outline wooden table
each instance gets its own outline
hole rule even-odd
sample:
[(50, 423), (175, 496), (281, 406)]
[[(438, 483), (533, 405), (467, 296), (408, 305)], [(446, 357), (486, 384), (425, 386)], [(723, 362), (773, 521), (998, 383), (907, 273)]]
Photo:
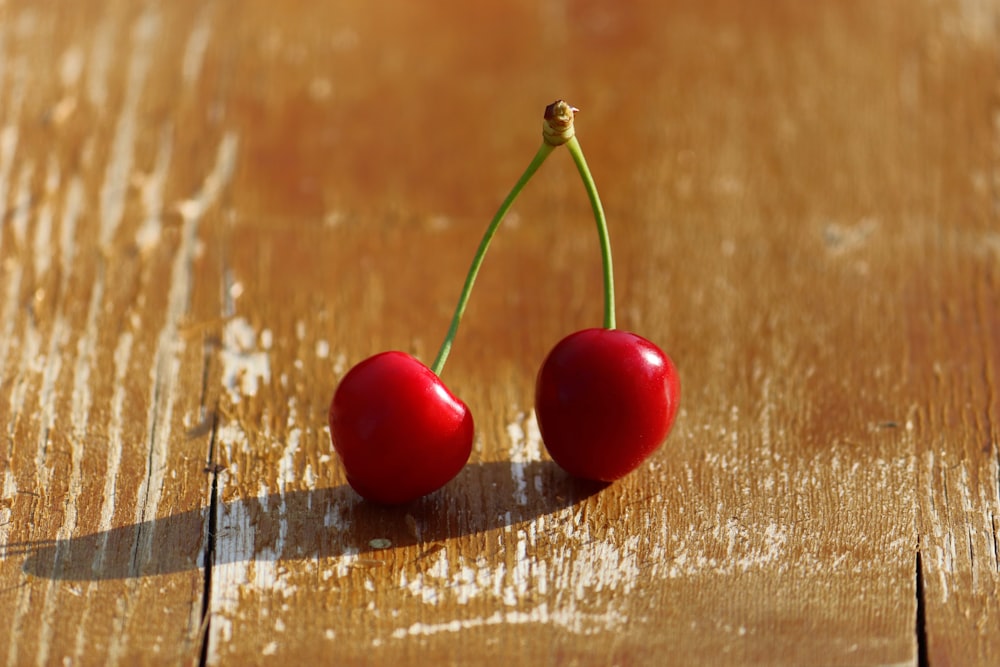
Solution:
[[(265, 664), (788, 665), (997, 665), (1000, 656), (1000, 4), (986, 0), (588, 2), (354, 2), (9, 0), (0, 4), (0, 663), (8, 665)], [(545, 453), (532, 409), (534, 374), (557, 339), (601, 321), (600, 257), (586, 196), (565, 149), (556, 152), (517, 202), (488, 256), (443, 378), (472, 408), (478, 429), (470, 463), (444, 490), (394, 510), (364, 503), (350, 488), (330, 443), (326, 412), (336, 383), (356, 361), (390, 348), (433, 359), (484, 225), (539, 144), (542, 108), (557, 97), (581, 107), (576, 129), (604, 198), (615, 251), (619, 325), (660, 343), (680, 367), (684, 400), (671, 437), (641, 469), (604, 489), (566, 477)]]

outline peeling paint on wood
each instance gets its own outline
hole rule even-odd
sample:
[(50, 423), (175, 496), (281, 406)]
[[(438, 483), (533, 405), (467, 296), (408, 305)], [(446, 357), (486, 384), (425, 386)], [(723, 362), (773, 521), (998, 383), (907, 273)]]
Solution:
[[(0, 520), (0, 662), (7, 664), (460, 664), (519, 661), (528, 664), (997, 664), (1000, 569), (1000, 274), (995, 177), (1000, 159), (995, 91), (998, 15), (990, 3), (778, 3), (750, 10), (741, 3), (638, 2), (616, 8), (521, 2), (372, 11), (367, 3), (308, 3), (293, 13), (264, 2), (77, 3), (56, 9), (19, 0), (0, 3)], [(331, 447), (326, 413), (336, 382), (354, 362), (386, 348), (432, 357), (483, 224), (538, 140), (534, 111), (561, 94), (583, 108), (578, 125), (611, 219), (622, 324), (662, 344), (681, 368), (685, 400), (669, 443), (638, 471), (611, 486), (570, 480), (548, 459), (531, 406), (535, 370), (556, 339), (600, 320), (598, 257), (587, 205), (570, 164), (555, 155), (525, 192), (491, 252), (443, 378), (474, 410), (478, 431), (470, 464), (444, 489), (401, 509), (370, 506), (349, 488)], [(487, 109), (489, 135), (461, 121), (462, 109)], [(657, 109), (653, 123), (623, 123), (623, 110)]]

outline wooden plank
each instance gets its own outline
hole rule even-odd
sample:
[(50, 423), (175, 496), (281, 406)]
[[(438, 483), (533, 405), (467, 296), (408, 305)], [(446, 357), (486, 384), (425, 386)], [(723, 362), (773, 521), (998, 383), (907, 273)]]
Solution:
[[(342, 136), (334, 152), (324, 118), (340, 119), (337, 101), (262, 90), (247, 121), (269, 127), (266, 154), (294, 145), (295, 163), (308, 169), (237, 220), (227, 257), (242, 291), (229, 326), (245, 328), (260, 383), (254, 395), (222, 395), (220, 502), (211, 606), (210, 659), (218, 664), (274, 659), (406, 664), (514, 660), (545, 664), (655, 664), (670, 655), (689, 663), (882, 664), (916, 660), (914, 440), (906, 421), (899, 340), (882, 335), (886, 316), (898, 316), (898, 201), (879, 202), (889, 165), (912, 148), (896, 119), (899, 47), (912, 38), (885, 13), (828, 6), (816, 14), (789, 6), (723, 21), (730, 6), (663, 8), (638, 5), (609, 27), (587, 13), (561, 26), (558, 50), (576, 54), (571, 99), (584, 107), (579, 129), (612, 216), (624, 323), (661, 342), (679, 359), (685, 383), (685, 410), (668, 447), (647, 468), (600, 492), (573, 486), (544, 456), (530, 411), (533, 375), (549, 346), (574, 328), (596, 324), (600, 313), (596, 247), (581, 190), (565, 155), (557, 155), (526, 194), (490, 256), (444, 379), (473, 406), (480, 432), (472, 462), (453, 485), (403, 511), (379, 510), (357, 500), (330, 456), (322, 421), (337, 376), (369, 353), (397, 347), (430, 359), (483, 224), (537, 143), (537, 122), (506, 102), (538, 100), (536, 79), (504, 61), (505, 39), (475, 40), (501, 100), (483, 95), (477, 76), (434, 86), (433, 105), (412, 105), (400, 61), (417, 62), (430, 50), (465, 54), (462, 27), (475, 20), (473, 8), (432, 12), (407, 29), (433, 38), (409, 41), (392, 19), (346, 25), (357, 32), (357, 47), (327, 61), (333, 72), (347, 59), (369, 63), (363, 80), (341, 79), (371, 120), (404, 136)], [(463, 109), (488, 107), (494, 131), (512, 133), (502, 151), (471, 141), (447, 153)], [(605, 70), (595, 54), (627, 39), (641, 42)], [(626, 111), (645, 104), (659, 111), (656, 123), (632, 124)], [(248, 55), (247, 71), (280, 67), (275, 61)], [(246, 170), (236, 192), (260, 190), (254, 171)], [(545, 32), (538, 18), (521, 16), (527, 33)], [(644, 86), (613, 86), (622, 71)]]
[(28, 5), (3, 8), (3, 184), (2, 373), (3, 471), (2, 568), (4, 620), (0, 633), (4, 664), (129, 664), (199, 660), (204, 579), (198, 564), (204, 558), (210, 478), (205, 472), (209, 436), (196, 428), (217, 393), (202, 388), (207, 348), (187, 328), (219, 309), (217, 245), (204, 249), (201, 230), (233, 168), (235, 143), (216, 132), (188, 133), (183, 122), (201, 113), (181, 91), (193, 84), (172, 68), (192, 47), (188, 39), (199, 27), (186, 20), (176, 26), (157, 8), (117, 6), (94, 24), (92, 6), (55, 11)]
[[(293, 12), (266, 2), (76, 3), (70, 8), (11, 1), (0, 5), (0, 419), (0, 613), (4, 664), (266, 663), (457, 664), (519, 660), (531, 664), (993, 664), (998, 570), (996, 135), (995, 100), (997, 21), (990, 3), (771, 3), (765, 8), (719, 0), (606, 6), (519, 2), (495, 8), (457, 2), (375, 9), (368, 3), (301, 3)], [(351, 492), (330, 446), (325, 414), (336, 382), (353, 362), (388, 348), (432, 359), (483, 226), (539, 142), (541, 107), (558, 95), (583, 108), (577, 126), (612, 222), (621, 325), (660, 343), (679, 364), (684, 390), (682, 411), (668, 444), (638, 472), (605, 489), (572, 481), (546, 457), (531, 408), (534, 374), (549, 348), (566, 333), (601, 321), (599, 258), (587, 201), (567, 155), (557, 151), (519, 201), (491, 251), (443, 377), (476, 414), (477, 438), (471, 462), (447, 488), (402, 509), (372, 507)]]
[[(994, 90), (967, 83), (997, 79), (997, 21), (1000, 10), (994, 3), (976, 8), (942, 10), (940, 60), (923, 75), (927, 105), (936, 121), (921, 133), (923, 152), (931, 158), (920, 176), (933, 206), (935, 224), (914, 240), (925, 270), (909, 284), (903, 296), (911, 306), (908, 319), (910, 361), (919, 449), (919, 517), (922, 588), (927, 661), (933, 665), (993, 665), (1000, 659), (1000, 642), (996, 630), (1000, 621), (1000, 471), (1000, 393), (1000, 240), (998, 222), (997, 174), (1000, 163), (1000, 115)], [(969, 74), (958, 82), (947, 71), (957, 66)]]

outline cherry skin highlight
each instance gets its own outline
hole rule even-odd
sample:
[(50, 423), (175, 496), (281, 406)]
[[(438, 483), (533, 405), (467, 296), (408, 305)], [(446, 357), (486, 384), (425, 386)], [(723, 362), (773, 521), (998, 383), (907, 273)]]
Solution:
[(611, 482), (633, 471), (664, 442), (674, 421), (680, 398), (680, 380), (673, 362), (658, 346), (638, 335), (614, 329), (592, 328), (576, 332), (561, 340), (547, 356), (537, 376), (535, 405), (537, 418), (544, 445), (555, 462), (572, 475), (589, 480)]
[(465, 403), (452, 394), (432, 370), (412, 356), (403, 352), (391, 351), (375, 355), (354, 366), (343, 378), (336, 389), (329, 411), (329, 423), (333, 445), (345, 469), (349, 484), (364, 498), (382, 504), (399, 504), (409, 502), (440, 488), (457, 475), (469, 458), (473, 444), (474, 426), (472, 414)]

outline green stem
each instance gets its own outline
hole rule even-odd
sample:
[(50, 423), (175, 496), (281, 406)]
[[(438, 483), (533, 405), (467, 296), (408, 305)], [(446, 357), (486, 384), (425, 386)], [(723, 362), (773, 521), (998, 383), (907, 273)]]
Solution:
[(528, 166), (500, 206), (486, 230), (471, 264), (449, 328), (431, 368), (435, 374), (440, 375), (451, 349), (478, 273), (490, 243), (504, 217), (523, 188), (553, 150), (554, 146), (544, 141)]
[(577, 167), (587, 192), (598, 230), (602, 259), (604, 296), (604, 328), (612, 329), (616, 327), (613, 271), (609, 232), (603, 209), (596, 186), (579, 143), (575, 135), (565, 143)]

